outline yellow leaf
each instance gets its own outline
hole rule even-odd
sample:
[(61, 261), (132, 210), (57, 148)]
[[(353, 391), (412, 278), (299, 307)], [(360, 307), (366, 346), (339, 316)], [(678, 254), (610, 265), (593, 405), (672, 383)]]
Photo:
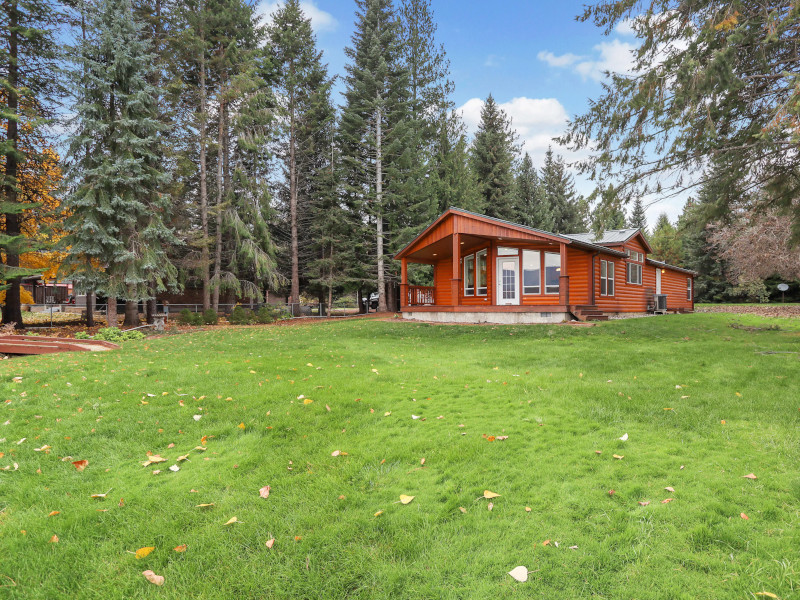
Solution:
[(467, 512), (467, 510), (463, 507), (459, 507), (459, 509), (462, 513), (466, 514)]
[(414, 500), (415, 496), (404, 495), (400, 495), (400, 500), (401, 504), (406, 505), (410, 503)]
[(268, 549), (271, 549), (273, 546), (275, 542), (275, 538), (270, 538), (272, 539), (267, 540), (265, 544)]
[(624, 458), (624, 455), (620, 455), (614, 454), (613, 457), (614, 459), (621, 460)]
[(138, 560), (147, 556), (155, 550), (155, 547), (143, 547), (139, 549), (135, 552), (135, 555)]
[(240, 429), (244, 430), (246, 427), (244, 423), (243, 422), (236, 426)]
[(231, 525), (235, 523), (241, 523), (241, 521), (239, 521), (237, 517), (234, 516), (225, 523), (225, 525)]
[(532, 509), (530, 507), (526, 506), (525, 509), (526, 512), (531, 512)]
[(500, 496), (501, 495), (488, 490), (485, 490), (483, 494), (483, 498), (488, 499), (492, 499)]
[(206, 508), (214, 506), (214, 503), (202, 503), (204, 504), (199, 504), (194, 507), (205, 508)]
[(166, 462), (167, 459), (162, 457), (159, 455), (153, 455), (149, 456), (147, 460), (142, 462), (141, 464), (146, 467), (156, 463)]
[(60, 511), (54, 511), (56, 510), (52, 511), (48, 514), (48, 517), (51, 517), (60, 514)]
[(305, 398), (303, 401), (304, 406), (305, 405), (308, 405), (312, 403), (313, 401), (313, 400), (309, 398)]
[(382, 510), (380, 510), (375, 513), (374, 514), (375, 517), (380, 516), (384, 511)]
[(54, 535), (50, 538), (49, 543), (58, 543), (59, 541), (59, 539), (57, 535)]
[(763, 591), (754, 594), (757, 596), (767, 597), (770, 598), (776, 599), (780, 598), (776, 595), (770, 592)]
[(187, 550), (187, 546), (185, 543), (174, 548), (174, 551), (180, 553), (182, 553), (186, 551)]

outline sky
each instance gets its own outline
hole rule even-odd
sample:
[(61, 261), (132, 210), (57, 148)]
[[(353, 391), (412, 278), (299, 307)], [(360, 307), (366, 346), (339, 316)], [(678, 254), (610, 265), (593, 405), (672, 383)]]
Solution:
[[(540, 167), (549, 144), (569, 162), (580, 157), (556, 146), (552, 139), (563, 132), (569, 119), (585, 112), (590, 99), (601, 96), (604, 71), (627, 72), (631, 64), (631, 52), (636, 46), (636, 39), (629, 27), (622, 25), (607, 35), (592, 23), (575, 21), (585, 2), (571, 0), (433, 0), (432, 6), (438, 27), (437, 39), (444, 47), (451, 64), (451, 77), (455, 84), (454, 100), (471, 133), (476, 130), (483, 100), (490, 94), (510, 117), (524, 150), (530, 153), (535, 165)], [(331, 74), (343, 74), (346, 61), (344, 47), (351, 45), (356, 6), (353, 0), (301, 0), (301, 6), (310, 19)], [(648, 224), (652, 226), (660, 213), (665, 212), (673, 222), (683, 209), (684, 198), (646, 198)], [(279, 3), (274, 0), (262, 0), (257, 9), (267, 20)], [(588, 195), (594, 186), (582, 177), (575, 177), (578, 193)]]

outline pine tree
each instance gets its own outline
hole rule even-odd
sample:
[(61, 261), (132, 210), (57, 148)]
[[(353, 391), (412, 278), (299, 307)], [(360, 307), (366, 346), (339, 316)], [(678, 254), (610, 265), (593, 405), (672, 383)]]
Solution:
[(372, 223), (375, 229), (374, 246), (380, 311), (387, 311), (385, 251), (390, 245), (385, 228), (393, 216), (391, 207), (404, 205), (400, 198), (412, 161), (409, 151), (408, 73), (403, 61), (400, 40), (400, 25), (389, 0), (355, 0), (358, 8), (356, 30), (352, 38), (352, 46), (344, 51), (351, 62), (347, 66), (345, 99), (340, 126), (340, 143), (342, 151), (342, 167), (349, 174), (344, 181), (347, 201), (354, 210), (364, 215), (365, 222)]
[(522, 224), (547, 231), (553, 231), (554, 223), (554, 217), (548, 204), (543, 201), (540, 181), (530, 155), (526, 152), (516, 177), (516, 197), (515, 201), (517, 212), (516, 221)]
[(483, 212), (485, 207), (471, 164), (466, 128), (459, 114), (453, 111), (443, 117), (439, 123), (439, 134), (435, 142), (434, 168), (431, 174), (431, 184), (434, 189), (434, 195), (438, 200), (437, 212), (440, 214), (452, 206), (479, 213)]
[[(70, 77), (76, 102), (74, 109), (74, 131), (69, 140), (69, 193), (65, 204), (72, 211), (65, 227), (72, 232), (62, 240), (70, 252), (65, 263), (72, 268), (72, 277), (85, 289), (103, 291), (109, 298), (109, 304), (116, 304), (116, 296), (137, 302), (152, 296), (152, 283), (159, 292), (175, 281), (176, 270), (166, 256), (165, 248), (174, 241), (173, 232), (165, 225), (170, 201), (160, 192), (171, 178), (162, 169), (157, 102), (160, 92), (151, 82), (154, 62), (149, 43), (143, 40), (142, 27), (134, 18), (130, 0), (102, 0), (96, 8), (86, 12), (87, 36), (76, 48), (76, 61)], [(116, 325), (116, 311), (109, 305), (110, 326)], [(139, 315), (125, 314), (129, 325)]]
[(512, 129), (510, 120), (490, 94), (481, 111), (481, 120), (472, 145), (472, 167), (478, 182), (480, 192), (483, 199), (485, 213), (489, 216), (512, 221), (517, 217), (514, 202), (514, 163), (518, 149), (516, 145), (517, 135)]
[(640, 229), (644, 235), (647, 235), (647, 223), (645, 211), (643, 203), (640, 197), (637, 197), (634, 202), (629, 221), (629, 226)]
[(551, 231), (555, 233), (572, 233), (585, 231), (587, 225), (586, 220), (587, 207), (585, 199), (577, 197), (572, 176), (567, 171), (562, 157), (554, 155), (552, 148), (548, 148), (540, 174), (542, 201), (553, 216), (553, 227)]
[(621, 229), (626, 227), (626, 218), (625, 213), (621, 206), (620, 200), (613, 185), (596, 189), (589, 198), (599, 198), (599, 201), (595, 207), (591, 215), (591, 221), (592, 229), (598, 237), (605, 231), (610, 230)]
[(24, 208), (20, 198), (19, 178), (22, 171), (33, 168), (45, 160), (44, 148), (33, 144), (21, 144), (21, 137), (27, 132), (33, 140), (54, 111), (54, 103), (61, 90), (57, 74), (56, 32), (64, 17), (58, 6), (46, 0), (8, 0), (0, 4), (0, 87), (4, 91), (0, 95), (0, 117), (4, 134), (0, 140), (0, 194), (0, 216), (2, 223), (0, 230), (0, 252), (2, 259), (0, 266), (0, 289), (7, 291), (2, 313), (3, 324), (15, 323), (18, 328), (22, 327), (20, 284), (24, 277), (40, 273), (38, 269), (28, 269), (20, 266), (20, 255), (37, 247), (24, 233), (22, 226)]
[(676, 228), (670, 221), (666, 214), (662, 212), (659, 216), (653, 228), (653, 232), (649, 241), (653, 251), (650, 255), (653, 259), (665, 262), (669, 264), (678, 265), (682, 262), (683, 255), (683, 251), (680, 237)]

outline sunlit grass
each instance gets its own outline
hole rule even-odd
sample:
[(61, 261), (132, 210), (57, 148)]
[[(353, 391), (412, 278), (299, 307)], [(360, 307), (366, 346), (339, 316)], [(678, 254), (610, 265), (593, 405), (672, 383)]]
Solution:
[[(0, 520), (0, 597), (21, 598), (641, 598), (743, 598), (764, 590), (787, 599), (800, 592), (800, 474), (800, 404), (797, 381), (800, 328), (796, 321), (696, 314), (604, 323), (595, 328), (456, 326), (354, 321), (283, 327), (230, 328), (124, 344), (123, 351), (10, 359), (1, 364), (3, 413), (0, 417), (0, 468)], [(517, 583), (505, 573), (520, 564), (531, 570), (528, 583)], [(151, 585), (140, 573), (149, 568), (167, 579), (162, 588)], [(142, 467), (148, 451), (169, 461)], [(147, 545), (157, 549), (140, 560), (131, 553)], [(487, 511), (486, 489), (502, 494)], [(70, 462), (80, 458), (90, 462), (81, 473)], [(401, 493), (416, 496), (408, 506), (397, 502)], [(266, 500), (257, 491), (267, 484), (272, 490)]]

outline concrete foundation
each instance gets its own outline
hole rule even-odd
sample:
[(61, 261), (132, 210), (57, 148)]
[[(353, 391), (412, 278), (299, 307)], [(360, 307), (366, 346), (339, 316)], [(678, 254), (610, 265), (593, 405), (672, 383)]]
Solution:
[(423, 311), (425, 312), (403, 312), (403, 318), (409, 320), (446, 323), (485, 323), (508, 324), (545, 324), (559, 323), (571, 320), (570, 313), (560, 312), (446, 312)]

